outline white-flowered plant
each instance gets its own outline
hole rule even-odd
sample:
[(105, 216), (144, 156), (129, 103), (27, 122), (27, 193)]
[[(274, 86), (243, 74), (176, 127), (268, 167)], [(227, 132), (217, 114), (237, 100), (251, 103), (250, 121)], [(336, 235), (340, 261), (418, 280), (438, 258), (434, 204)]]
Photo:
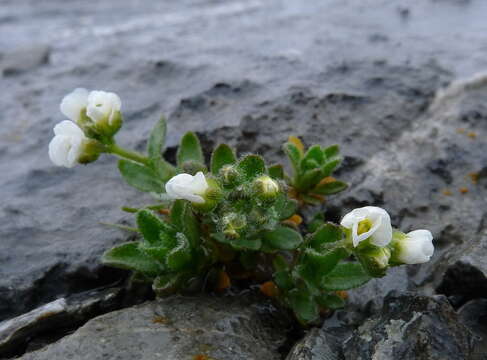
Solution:
[(321, 213), (309, 219), (310, 210), (303, 212), (301, 208), (323, 204), (326, 197), (345, 190), (348, 185), (332, 176), (341, 161), (338, 145), (324, 147), (317, 145), (306, 148), (299, 138), (291, 136), (283, 147), (292, 167), (292, 174), (287, 174), (280, 163), (268, 166), (261, 156), (250, 154), (237, 159), (234, 149), (224, 144), (218, 145), (212, 153), (208, 165), (197, 135), (190, 131), (182, 137), (176, 156), (176, 163), (172, 164), (164, 158), (166, 123), (163, 118), (156, 124), (149, 137), (145, 154), (125, 149), (117, 144), (114, 137), (122, 125), (121, 100), (115, 93), (78, 88), (66, 96), (61, 103), (61, 112), (69, 118), (54, 127), (54, 137), (49, 145), (49, 156), (55, 165), (69, 167), (94, 161), (103, 153), (119, 156), (118, 168), (124, 180), (134, 188), (154, 195), (159, 202), (142, 208), (123, 207), (125, 211), (136, 213), (136, 228), (129, 228), (140, 234), (140, 239), (116, 246), (105, 253), (102, 260), (104, 264), (134, 271), (132, 281), (151, 282), (155, 293), (162, 295), (210, 286), (220, 290), (230, 285), (233, 278), (261, 281), (266, 274), (268, 278), (261, 286), (262, 292), (273, 297), (282, 305), (291, 309), (301, 323), (315, 322), (325, 309), (331, 310), (345, 306), (343, 291), (362, 285), (374, 277), (383, 277), (390, 267), (406, 264), (419, 264), (430, 260), (434, 250), (432, 234), (426, 230), (416, 230), (406, 234), (392, 228), (390, 215), (382, 208), (370, 206), (355, 209), (346, 214), (338, 225), (327, 221)]

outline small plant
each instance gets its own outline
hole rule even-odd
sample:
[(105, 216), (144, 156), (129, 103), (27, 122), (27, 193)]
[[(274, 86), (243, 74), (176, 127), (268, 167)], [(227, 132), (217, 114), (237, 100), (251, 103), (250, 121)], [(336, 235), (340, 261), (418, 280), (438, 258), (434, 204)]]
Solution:
[(332, 176), (341, 161), (338, 145), (323, 147), (315, 144), (307, 150), (299, 139), (291, 136), (282, 148), (291, 162), (292, 175), (287, 175), (282, 165), (267, 165), (261, 156), (253, 154), (238, 157), (228, 145), (219, 144), (212, 153), (208, 165), (196, 133), (188, 132), (182, 137), (174, 165), (163, 158), (167, 124), (163, 118), (157, 122), (149, 137), (145, 155), (119, 147), (114, 137), (122, 125), (121, 102), (117, 94), (77, 89), (64, 98), (60, 110), (69, 118), (54, 127), (55, 136), (49, 146), (49, 155), (54, 164), (67, 167), (93, 162), (103, 153), (119, 156), (118, 168), (124, 180), (136, 189), (153, 194), (157, 202), (142, 208), (123, 207), (125, 211), (135, 213), (136, 231), (140, 233), (140, 240), (122, 244), (106, 251), (102, 259), (104, 264), (133, 271), (133, 280), (151, 282), (155, 293), (162, 295), (203, 287), (213, 279), (216, 287), (227, 288), (233, 278), (260, 278), (255, 274), (267, 273), (269, 277), (261, 286), (262, 291), (292, 311), (303, 325), (318, 320), (321, 311), (344, 307), (344, 291), (364, 284), (372, 278), (384, 276), (388, 268), (404, 264), (416, 264), (428, 261), (433, 253), (432, 234), (426, 230), (417, 230), (406, 234), (392, 228), (389, 215), (384, 209), (370, 206), (356, 209), (344, 216), (340, 224), (328, 223), (319, 212), (305, 228), (299, 214), (302, 207), (322, 204), (325, 197), (345, 190), (348, 185)]

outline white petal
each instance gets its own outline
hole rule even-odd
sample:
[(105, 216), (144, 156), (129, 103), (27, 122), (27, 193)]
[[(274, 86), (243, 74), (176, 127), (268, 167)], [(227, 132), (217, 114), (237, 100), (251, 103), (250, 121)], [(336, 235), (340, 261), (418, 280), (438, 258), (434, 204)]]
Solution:
[(85, 138), (84, 132), (73, 122), (68, 120), (65, 120), (61, 122), (57, 124), (56, 124), (53, 130), (55, 135), (61, 135), (74, 137), (79, 138)]
[(49, 156), (51, 160), (55, 165), (60, 166), (67, 166), (67, 156), (70, 146), (69, 138), (62, 136), (55, 136), (49, 144)]
[(95, 122), (103, 120), (108, 117), (109, 122), (113, 116), (114, 112), (120, 111), (121, 105), (121, 101), (118, 95), (114, 93), (102, 91), (91, 91), (88, 97), (87, 115)]
[[(353, 245), (356, 247), (360, 242), (370, 238), (371, 243), (377, 246), (381, 246), (382, 247), (388, 244), (392, 238), (392, 227), (390, 221), (390, 217), (384, 209), (378, 207), (366, 206), (367, 207), (358, 208), (353, 210), (344, 216), (340, 224), (346, 228), (351, 229)], [(367, 219), (373, 224), (368, 231), (359, 235), (358, 232), (358, 226), (360, 222)]]
[(203, 172), (199, 171), (193, 178), (193, 180), (190, 186), (192, 191), (194, 194), (203, 195), (206, 191), (208, 188), (208, 184), (204, 175)]
[(60, 111), (66, 116), (73, 121), (76, 122), (78, 121), (80, 116), (81, 110), (87, 107), (88, 90), (81, 88), (77, 88), (72, 92), (64, 97), (61, 102), (60, 107)]

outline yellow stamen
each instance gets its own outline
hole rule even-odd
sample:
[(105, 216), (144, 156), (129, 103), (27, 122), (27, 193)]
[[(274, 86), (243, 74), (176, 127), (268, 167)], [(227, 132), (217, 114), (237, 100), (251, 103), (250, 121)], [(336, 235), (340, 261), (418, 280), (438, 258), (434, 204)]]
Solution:
[(358, 225), (357, 234), (359, 235), (367, 232), (371, 229), (373, 224), (372, 223), (369, 219), (365, 219), (365, 220), (360, 221)]

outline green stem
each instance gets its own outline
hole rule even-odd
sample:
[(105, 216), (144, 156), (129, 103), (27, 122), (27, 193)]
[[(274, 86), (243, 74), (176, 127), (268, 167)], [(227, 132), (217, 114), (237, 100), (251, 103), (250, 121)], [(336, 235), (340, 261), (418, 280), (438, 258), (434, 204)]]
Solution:
[(110, 153), (114, 154), (122, 158), (128, 159), (142, 164), (145, 165), (149, 165), (149, 159), (146, 157), (136, 152), (124, 149), (116, 144), (112, 144), (107, 146), (107, 152)]

